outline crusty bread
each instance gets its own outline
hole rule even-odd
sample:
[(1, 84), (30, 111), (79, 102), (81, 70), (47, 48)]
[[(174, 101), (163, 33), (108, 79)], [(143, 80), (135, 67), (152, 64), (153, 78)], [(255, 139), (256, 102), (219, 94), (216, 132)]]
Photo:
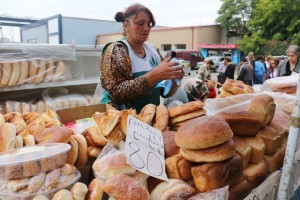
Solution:
[(252, 98), (247, 108), (248, 111), (256, 115), (263, 126), (270, 123), (272, 120), (274, 116), (275, 112), (276, 104), (274, 103), (274, 99), (270, 96), (266, 94), (262, 94)]
[(23, 119), (21, 114), (17, 112), (10, 112), (12, 113), (8, 113), (4, 115), (5, 121), (5, 122), (10, 123), (14, 125), (15, 125), (17, 134), (18, 134), (25, 129), (27, 125), (26, 124), (24, 120)]
[(228, 124), (224, 119), (214, 117), (206, 116), (203, 117), (197, 118), (190, 120), (180, 127), (175, 136), (175, 141), (178, 146), (183, 148), (190, 149), (203, 149), (211, 147), (216, 146), (225, 142), (234, 136)]
[(105, 146), (106, 145), (108, 141), (100, 132), (100, 131), (97, 126), (93, 126), (86, 129), (86, 130), (89, 137), (90, 137), (94, 144), (95, 144), (99, 147)]
[(78, 145), (78, 157), (76, 161), (75, 166), (79, 167), (84, 166), (86, 165), (88, 161), (87, 144), (86, 139), (84, 138), (85, 137), (79, 134), (77, 134), (72, 136), (77, 141)]
[(73, 197), (71, 192), (65, 189), (62, 189), (55, 193), (52, 199), (53, 200), (73, 200)]
[(85, 197), (88, 191), (88, 190), (87, 186), (84, 183), (78, 182), (74, 184), (70, 191), (71, 191), (74, 200), (85, 200)]
[(44, 120), (39, 113), (35, 112), (28, 112), (23, 114), (23, 118), (26, 123), (28, 126), (30, 134), (34, 136), (35, 137), (36, 137), (43, 132), (42, 131), (45, 129), (45, 122)]
[(164, 105), (160, 105), (156, 107), (155, 122), (153, 126), (155, 128), (161, 131), (165, 131), (167, 128), (169, 121), (169, 115), (168, 110)]
[(16, 131), (16, 129), (14, 125), (9, 123), (4, 123), (0, 128), (0, 152), (2, 152), (14, 149), (15, 145)]
[(229, 200), (241, 200), (249, 194), (252, 189), (252, 185), (243, 177), (240, 181), (231, 187), (229, 189)]
[(199, 149), (197, 150), (181, 148), (180, 150), (180, 154), (186, 159), (193, 162), (216, 162), (223, 161), (232, 157), (235, 153), (235, 147), (234, 143), (232, 139), (229, 139), (229, 140), (219, 145), (203, 149)]
[(203, 108), (196, 110), (189, 113), (184, 114), (180, 115), (177, 116), (170, 119), (169, 122), (171, 124), (176, 124), (176, 123), (188, 120), (194, 118), (205, 115), (206, 114), (206, 110)]
[(243, 168), (245, 168), (249, 163), (251, 156), (251, 146), (241, 137), (234, 136), (233, 139), (233, 140), (235, 144), (237, 153), (241, 156), (243, 164)]
[(37, 84), (41, 83), (44, 79), (46, 72), (46, 61), (42, 60), (39, 63), (38, 71), (34, 79), (33, 83)]
[(67, 163), (73, 165), (75, 165), (76, 161), (78, 157), (78, 145), (77, 140), (76, 140), (71, 136), (69, 143), (71, 145), (71, 149), (69, 153), (68, 154), (67, 159)]
[(260, 163), (263, 159), (265, 152), (266, 146), (264, 142), (259, 136), (254, 136), (256, 137), (246, 137), (244, 138), (247, 143), (251, 146), (251, 157), (249, 163), (256, 164)]
[(169, 117), (172, 118), (176, 117), (177, 116), (186, 114), (200, 109), (204, 107), (204, 104), (200, 101), (193, 101), (191, 102), (185, 103), (185, 104), (173, 107), (168, 110), (169, 112)]
[(152, 125), (152, 122), (154, 118), (156, 110), (156, 105), (152, 104), (149, 104), (145, 105), (142, 109), (139, 114), (140, 117), (143, 118), (144, 122), (148, 124)]
[(120, 125), (117, 125), (111, 132), (107, 137), (107, 141), (108, 140), (114, 145), (118, 145), (122, 139), (123, 140), (125, 138), (125, 134), (123, 132), (120, 127)]
[(172, 199), (187, 199), (192, 196), (196, 193), (196, 189), (192, 187), (185, 182), (181, 180), (175, 179), (170, 179), (167, 181), (165, 181), (157, 185), (153, 191), (151, 193), (151, 200), (157, 199), (165, 199), (163, 200)]
[(131, 115), (135, 117), (137, 116), (136, 111), (135, 109), (126, 109), (128, 110), (124, 110), (120, 111), (119, 115), (120, 117), (119, 121), (120, 125), (120, 127), (122, 131), (126, 136), (127, 134), (127, 123), (128, 115)]
[(192, 175), (191, 170), (194, 164), (191, 162), (182, 157), (182, 155), (178, 154), (176, 155), (175, 155), (166, 159), (166, 167), (169, 179), (170, 178), (180, 179), (186, 181), (187, 181), (192, 179)]
[(263, 182), (266, 177), (268, 170), (266, 162), (263, 159), (260, 163), (254, 164), (250, 164), (243, 170), (243, 174), (245, 178), (253, 187), (253, 188), (257, 186), (262, 182)]
[(225, 111), (217, 113), (216, 116), (218, 117), (222, 117), (229, 125), (232, 130), (233, 134), (236, 136), (255, 136), (262, 125), (256, 116), (256, 115), (250, 112), (243, 110), (228, 110), (230, 111)]
[(28, 80), (27, 81), (28, 84), (33, 83), (36, 76), (38, 72), (38, 65), (36, 60), (31, 60), (29, 66)]
[(280, 132), (279, 132), (275, 129), (270, 126), (266, 125), (268, 126), (266, 126), (258, 132), (258, 136), (263, 139), (264, 143), (265, 143), (266, 147), (265, 153), (268, 154), (272, 154), (276, 152), (277, 150), (281, 145), (283, 137), (283, 135), (279, 135)]
[(112, 112), (107, 112), (105, 113), (94, 114), (93, 116), (93, 120), (94, 119), (96, 123), (98, 128), (99, 128), (101, 134), (105, 136), (108, 136), (117, 125), (119, 121), (120, 115), (119, 117), (118, 113)]
[(11, 64), (6, 62), (7, 63), (2, 63), (2, 76), (0, 81), (0, 85), (3, 86), (7, 86), (11, 77), (12, 72), (12, 68)]
[(26, 61), (21, 61), (20, 64), (20, 68), (21, 70), (19, 78), (17, 82), (17, 85), (25, 84), (28, 78), (29, 70), (29, 63)]
[(206, 163), (198, 166), (192, 167), (192, 173), (195, 183), (197, 189), (201, 192), (206, 192), (214, 189), (223, 187), (227, 185), (231, 186), (233, 185), (238, 181), (239, 181), (242, 176), (242, 162), (241, 157), (237, 154), (236, 153), (233, 157), (227, 160), (220, 162), (210, 163)]
[(53, 126), (55, 127), (45, 129), (39, 134), (35, 136), (35, 139), (38, 144), (55, 143), (68, 143), (70, 140), (72, 133), (72, 131), (68, 128), (64, 126)]
[(165, 131), (162, 133), (163, 137), (164, 144), (165, 156), (166, 158), (170, 157), (179, 153), (180, 148), (176, 145), (175, 140), (175, 136), (176, 132), (174, 131)]
[(11, 65), (12, 69), (12, 73), (8, 83), (7, 85), (9, 86), (13, 86), (17, 85), (17, 83), (19, 79), (21, 72), (20, 63), (18, 62), (13, 63)]
[(103, 190), (101, 186), (101, 182), (100, 179), (96, 178), (94, 178), (91, 182), (88, 187), (88, 192), (86, 196), (86, 200), (98, 200), (102, 199), (103, 194)]
[(286, 149), (286, 145), (284, 143), (274, 154), (266, 155), (264, 157), (264, 161), (265, 159), (268, 169), (268, 173), (271, 173), (281, 168), (283, 165), (284, 158)]

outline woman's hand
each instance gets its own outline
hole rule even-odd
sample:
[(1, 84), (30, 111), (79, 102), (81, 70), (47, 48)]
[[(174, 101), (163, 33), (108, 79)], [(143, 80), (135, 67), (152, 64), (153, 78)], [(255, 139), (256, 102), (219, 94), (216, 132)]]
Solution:
[(154, 85), (158, 82), (162, 80), (167, 80), (182, 79), (184, 76), (184, 72), (182, 68), (177, 65), (180, 63), (174, 62), (170, 62), (171, 58), (172, 57), (168, 57), (167, 59), (163, 61), (155, 68), (151, 71), (145, 74), (144, 76), (147, 79), (150, 86), (150, 87)]

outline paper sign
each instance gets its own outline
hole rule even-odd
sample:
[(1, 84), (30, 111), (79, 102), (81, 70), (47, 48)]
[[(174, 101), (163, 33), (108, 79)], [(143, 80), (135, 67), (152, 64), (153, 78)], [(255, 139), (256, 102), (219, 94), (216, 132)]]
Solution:
[(127, 163), (136, 169), (144, 173), (162, 180), (168, 180), (165, 169), (164, 146), (162, 133), (158, 130), (147, 124), (129, 115), (127, 122), (127, 132), (125, 148), (125, 154), (127, 159)]

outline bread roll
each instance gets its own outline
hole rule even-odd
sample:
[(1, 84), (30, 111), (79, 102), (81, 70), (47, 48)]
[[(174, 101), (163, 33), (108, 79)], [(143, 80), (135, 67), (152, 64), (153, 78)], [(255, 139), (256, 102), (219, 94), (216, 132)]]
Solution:
[(62, 189), (55, 193), (52, 199), (53, 200), (73, 200), (73, 197), (71, 192), (65, 189)]
[(155, 123), (154, 123), (153, 127), (161, 131), (165, 131), (167, 128), (169, 120), (169, 115), (168, 110), (164, 105), (160, 105), (156, 107)]
[(61, 126), (61, 123), (58, 116), (53, 110), (49, 109), (47, 111), (42, 113), (42, 115), (41, 115), (45, 122), (45, 126), (46, 128), (50, 128), (56, 126)]
[(247, 110), (252, 113), (256, 115), (263, 126), (270, 123), (274, 117), (276, 105), (275, 106), (274, 100), (272, 97), (266, 94), (262, 94), (252, 98), (248, 106)]
[(55, 126), (51, 128), (47, 128), (42, 131), (42, 133), (41, 133), (35, 137), (35, 139), (38, 144), (57, 143), (68, 143), (70, 140), (72, 133), (72, 131), (68, 128), (64, 126)]
[(36, 176), (32, 177), (29, 181), (28, 186), (29, 191), (31, 192), (35, 192), (39, 190), (43, 184), (45, 180), (46, 176), (46, 173), (42, 172), (40, 173)]
[(264, 181), (268, 172), (268, 170), (266, 162), (263, 159), (260, 163), (256, 164), (250, 164), (243, 170), (243, 174), (245, 178), (253, 187), (253, 188), (257, 187), (260, 183)]
[(184, 114), (176, 116), (176, 117), (170, 119), (169, 123), (172, 124), (173, 124), (184, 121), (194, 118), (205, 115), (206, 111), (203, 107), (202, 109), (200, 109), (193, 111), (189, 113)]
[(35, 77), (33, 82), (34, 84), (38, 84), (42, 82), (44, 79), (46, 72), (46, 61), (42, 60), (39, 63), (38, 67), (38, 71)]
[(197, 189), (201, 192), (206, 192), (214, 189), (223, 187), (227, 185), (231, 186), (235, 184), (242, 176), (242, 162), (241, 158), (238, 154), (234, 154), (236, 155), (227, 160), (220, 162), (212, 163), (208, 163), (193, 167), (192, 168), (192, 173), (195, 183)]
[(33, 135), (28, 135), (24, 137), (23, 136), (23, 140), (24, 146), (31, 146), (35, 145), (35, 139)]
[(17, 134), (18, 134), (26, 128), (27, 126), (24, 120), (23, 119), (21, 114), (17, 112), (10, 112), (12, 113), (8, 113), (4, 115), (5, 122), (10, 123), (14, 125), (15, 125)]
[(220, 118), (205, 116), (200, 118), (196, 118), (187, 122), (181, 127), (180, 127), (175, 136), (175, 141), (178, 146), (182, 148), (191, 149), (203, 149), (211, 147), (216, 146), (225, 142), (234, 136), (229, 126), (225, 120)]
[(45, 122), (44, 120), (39, 113), (35, 112), (31, 112), (23, 114), (23, 118), (28, 126), (31, 136), (32, 134), (35, 138), (36, 137), (45, 129)]
[(139, 114), (140, 117), (143, 118), (144, 122), (148, 124), (152, 125), (152, 122), (154, 118), (156, 110), (156, 105), (152, 104), (147, 104), (147, 105), (143, 107)]
[(17, 135), (15, 139), (15, 148), (18, 148), (23, 147), (23, 140), (22, 135)]
[(97, 158), (101, 152), (102, 150), (102, 148), (98, 147), (89, 146), (88, 149), (88, 153), (89, 157), (93, 158)]
[(63, 165), (60, 169), (60, 174), (62, 175), (66, 175), (75, 174), (77, 170), (78, 169), (74, 166), (67, 163)]
[(28, 112), (32, 112), (31, 105), (24, 102), (21, 103), (22, 107), (22, 112), (23, 114)]
[(67, 70), (65, 65), (63, 61), (59, 61), (55, 63), (56, 66), (54, 75), (52, 80), (53, 82), (62, 81), (66, 80), (66, 70)]
[(194, 101), (186, 103), (185, 104), (173, 107), (168, 110), (169, 112), (169, 117), (172, 118), (176, 117), (177, 116), (186, 114), (200, 109), (204, 107), (204, 104), (202, 102), (198, 101)]
[(38, 65), (36, 60), (31, 60), (29, 66), (29, 70), (27, 83), (29, 84), (33, 83), (36, 76), (38, 72)]
[(100, 131), (97, 126), (93, 126), (91, 127), (90, 127), (86, 129), (87, 133), (93, 142), (95, 144), (99, 147), (104, 146), (106, 145), (108, 141), (100, 132)]
[(73, 196), (74, 200), (85, 200), (85, 197), (88, 191), (88, 189), (86, 185), (80, 182), (78, 182), (74, 184), (70, 191), (71, 191), (71, 192)]
[(139, 176), (145, 177), (144, 180), (140, 180), (138, 176), (132, 177), (125, 174), (120, 173), (109, 177), (108, 178), (105, 183), (103, 187), (103, 189), (107, 194), (116, 199), (130, 200), (139, 199), (147, 199), (151, 198), (146, 187), (146, 183), (147, 175), (143, 174), (140, 173)]
[(88, 161), (87, 144), (86, 140), (83, 135), (78, 134), (76, 135), (71, 136), (77, 141), (78, 145), (78, 157), (75, 164), (78, 167), (84, 166), (86, 165)]
[(102, 199), (103, 194), (103, 190), (101, 186), (101, 182), (100, 179), (96, 178), (94, 178), (91, 182), (88, 187), (88, 192), (86, 196), (86, 200), (98, 200)]
[(169, 178), (185, 180), (186, 181), (192, 179), (191, 169), (194, 164), (191, 162), (182, 157), (180, 154), (176, 154), (178, 155), (175, 155), (166, 159), (166, 167), (167, 173)]
[(29, 70), (29, 63), (26, 61), (21, 61), (20, 64), (20, 70), (21, 68), (20, 76), (17, 82), (17, 85), (20, 85), (25, 84), (28, 78)]
[(265, 152), (266, 146), (264, 142), (259, 136), (254, 136), (256, 137), (246, 137), (245, 140), (251, 147), (251, 157), (249, 162), (253, 164), (257, 164), (261, 162), (263, 159)]
[(249, 163), (251, 156), (251, 147), (244, 139), (240, 137), (235, 136), (234, 135), (233, 140), (235, 144), (237, 153), (241, 156), (243, 165), (243, 168), (245, 168)]
[(71, 136), (69, 143), (71, 145), (71, 149), (69, 153), (68, 152), (67, 162), (68, 164), (75, 165), (76, 161), (78, 157), (78, 144), (76, 139), (75, 139)]
[(2, 76), (0, 81), (0, 85), (3, 86), (7, 86), (11, 77), (12, 73), (12, 67), (10, 63), (2, 63)]
[(175, 136), (176, 132), (174, 131), (166, 131), (162, 133), (163, 137), (164, 144), (165, 156), (167, 158), (175, 155), (179, 153), (180, 149), (176, 144), (175, 141)]
[(16, 129), (14, 125), (9, 123), (4, 123), (0, 128), (0, 152), (2, 152), (14, 149), (15, 145), (16, 135)]
[(16, 62), (11, 64), (12, 71), (11, 76), (7, 85), (10, 86), (15, 86), (17, 83), (21, 73), (21, 70), (19, 62)]
[(26, 187), (28, 185), (29, 179), (30, 178), (24, 178), (20, 179), (17, 179), (8, 181), (7, 185), (7, 189), (11, 191), (17, 191), (21, 189)]
[(180, 154), (186, 159), (192, 162), (216, 162), (223, 161), (232, 157), (235, 153), (235, 147), (234, 143), (232, 139), (229, 139), (229, 140), (222, 144), (215, 146), (203, 149), (199, 149), (197, 150), (181, 148), (180, 150)]
[(192, 196), (196, 193), (196, 189), (192, 187), (185, 182), (181, 180), (175, 179), (170, 179), (167, 181), (165, 181), (156, 186), (154, 190), (151, 193), (151, 200), (162, 199), (160, 200), (175, 199), (187, 199)]
[(47, 175), (45, 179), (45, 183), (44, 185), (45, 189), (52, 189), (56, 187), (59, 181), (60, 171), (60, 169), (55, 169), (51, 171), (47, 174)]
[(55, 66), (54, 67), (54, 62), (51, 60), (49, 60), (46, 67), (46, 74), (44, 80), (44, 82), (51, 82), (53, 78), (54, 74)]
[(242, 110), (243, 111), (229, 110), (231, 111), (226, 111), (220, 112), (215, 116), (218, 117), (222, 117), (229, 125), (232, 130), (233, 134), (236, 136), (255, 136), (262, 125), (256, 116), (256, 115), (250, 112)]

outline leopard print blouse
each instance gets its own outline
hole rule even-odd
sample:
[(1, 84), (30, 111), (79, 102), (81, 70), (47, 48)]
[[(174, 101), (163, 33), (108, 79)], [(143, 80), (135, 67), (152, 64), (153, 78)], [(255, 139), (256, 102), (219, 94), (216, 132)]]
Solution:
[(126, 45), (120, 42), (116, 42), (108, 45), (101, 59), (100, 64), (100, 74), (101, 84), (103, 88), (107, 90), (110, 96), (112, 106), (118, 108), (122, 105), (134, 100), (138, 97), (151, 94), (151, 89), (146, 79), (143, 75), (139, 77), (135, 78), (133, 76), (130, 59), (127, 49)]

